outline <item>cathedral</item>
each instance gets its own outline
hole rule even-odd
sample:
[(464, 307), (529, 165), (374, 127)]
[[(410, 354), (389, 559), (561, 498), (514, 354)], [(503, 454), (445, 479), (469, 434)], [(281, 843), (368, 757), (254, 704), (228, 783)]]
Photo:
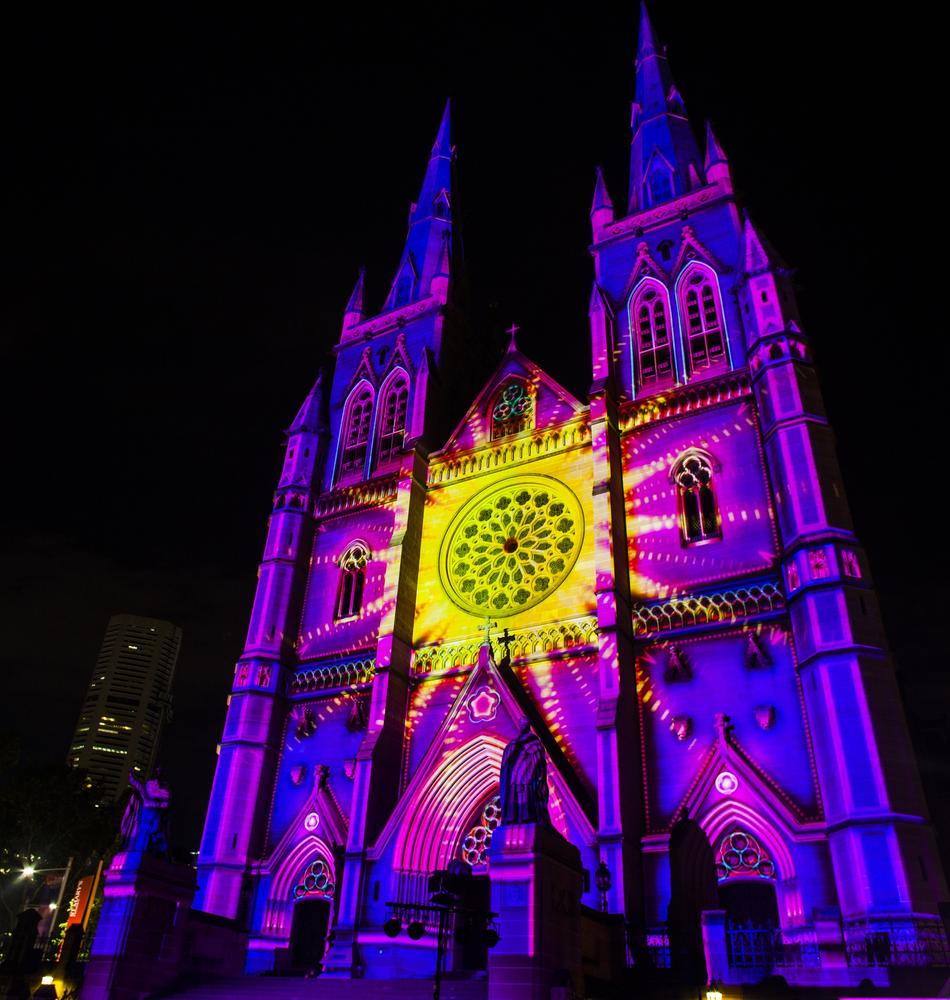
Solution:
[[(492, 840), (504, 827), (498, 781), (504, 749), (525, 731), (543, 746), (550, 825), (580, 852), (582, 918), (621, 927), (627, 966), (676, 967), (686, 940), (721, 941), (724, 981), (747, 982), (778, 973), (799, 984), (886, 983), (895, 967), (947, 964), (947, 943), (938, 907), (948, 899), (864, 551), (855, 536), (809, 344), (787, 268), (737, 200), (726, 154), (708, 125), (699, 143), (644, 8), (639, 28), (627, 202), (616, 206), (598, 170), (591, 209), (590, 390), (578, 399), (521, 351), (515, 327), (489, 379), (463, 399), (475, 344), (466, 315), (449, 107), (440, 122), (388, 296), (382, 304), (367, 302), (361, 274), (343, 313), (332, 376), (319, 376), (289, 428), (243, 654), (236, 669), (198, 863), (197, 909), (247, 927), (246, 975), (319, 969), (327, 977), (404, 978), (431, 976), (436, 941), (425, 915), (432, 874), (466, 866), (475, 898), (494, 901)], [(486, 950), (456, 934), (445, 959), (447, 972), (476, 974), (486, 967)], [(417, 934), (389, 932), (415, 906)], [(498, 907), (492, 928), (505, 939), (506, 910)]]

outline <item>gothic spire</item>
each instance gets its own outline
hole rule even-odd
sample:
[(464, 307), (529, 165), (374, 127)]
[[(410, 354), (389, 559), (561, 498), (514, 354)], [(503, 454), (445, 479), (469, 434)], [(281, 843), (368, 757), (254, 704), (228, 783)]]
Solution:
[(321, 372), (318, 376), (313, 386), (303, 402), (291, 426), (287, 432), (288, 436), (304, 432), (317, 433), (321, 425), (321, 417), (323, 402), (323, 394), (322, 383), (323, 373)]
[(632, 120), (633, 136), (631, 152), (630, 185), (628, 211), (635, 212), (673, 199), (691, 189), (702, 176), (702, 160), (687, 119), (684, 105), (671, 76), (664, 47), (657, 43), (645, 2), (641, 2), (636, 67), (636, 81)]
[(451, 141), (451, 126), (450, 103), (447, 99), (418, 198), (411, 208), (406, 243), (386, 305), (386, 309), (392, 309), (430, 295), (432, 279), (439, 276), (445, 255), (444, 244), (452, 238), (453, 212), (453, 166), (455, 153)]
[(784, 264), (778, 254), (761, 234), (753, 224), (747, 213), (743, 213), (742, 249), (741, 254), (742, 271), (747, 275), (757, 274), (775, 268), (783, 268)]
[(364, 305), (365, 268), (361, 267), (356, 283), (351, 294), (344, 312), (344, 319), (343, 324), (344, 328), (348, 328), (361, 322), (365, 318)]
[(614, 221), (614, 209), (604, 178), (602, 169), (599, 165), (596, 170), (595, 190), (590, 214), (595, 241), (603, 229)]

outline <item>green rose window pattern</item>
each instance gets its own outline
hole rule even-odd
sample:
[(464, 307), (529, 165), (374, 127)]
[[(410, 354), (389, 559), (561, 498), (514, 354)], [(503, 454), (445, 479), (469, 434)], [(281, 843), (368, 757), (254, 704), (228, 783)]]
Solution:
[(739, 875), (751, 875), (772, 880), (775, 876), (775, 865), (752, 835), (740, 830), (726, 836), (720, 845), (716, 862), (717, 877), (719, 881)]
[(532, 400), (525, 385), (521, 382), (512, 382), (502, 388), (492, 410), (492, 437), (495, 438), (521, 431), (527, 426), (532, 406)]
[(442, 565), (449, 594), (460, 607), (474, 614), (504, 617), (518, 613), (540, 603), (564, 581), (579, 555), (584, 533), (583, 514), (578, 500), (568, 488), (547, 477), (525, 477), (476, 495), (460, 512), (446, 537), (443, 548)]
[(472, 828), (463, 840), (460, 853), (461, 859), (474, 867), (487, 865), (488, 861), (487, 851), (491, 843), (493, 833), (501, 823), (501, 803), (500, 796), (495, 796), (484, 808), (480, 824)]

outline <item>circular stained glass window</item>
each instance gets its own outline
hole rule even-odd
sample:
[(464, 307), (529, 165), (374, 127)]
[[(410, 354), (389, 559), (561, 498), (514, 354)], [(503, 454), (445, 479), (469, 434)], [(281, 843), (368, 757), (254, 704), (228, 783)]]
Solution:
[(546, 476), (521, 477), (489, 489), (472, 498), (457, 515), (444, 540), (440, 563), (449, 595), (463, 609), (479, 616), (510, 616), (540, 603), (564, 581), (579, 555), (584, 533), (583, 513), (579, 502), (571, 489)]

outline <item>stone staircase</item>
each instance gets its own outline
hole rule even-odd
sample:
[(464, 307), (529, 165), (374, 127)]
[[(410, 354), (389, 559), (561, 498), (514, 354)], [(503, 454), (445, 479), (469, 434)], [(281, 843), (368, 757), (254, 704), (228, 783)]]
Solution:
[[(368, 979), (353, 980), (343, 979), (312, 979), (266, 976), (248, 976), (234, 979), (222, 979), (180, 988), (161, 995), (163, 1000), (255, 1000), (261, 998), (280, 1000), (364, 1000), (431, 1000), (433, 993), (432, 979), (396, 979), (390, 980)], [(441, 1000), (486, 1000), (488, 983), (486, 978), (462, 979), (447, 978), (442, 981)]]

